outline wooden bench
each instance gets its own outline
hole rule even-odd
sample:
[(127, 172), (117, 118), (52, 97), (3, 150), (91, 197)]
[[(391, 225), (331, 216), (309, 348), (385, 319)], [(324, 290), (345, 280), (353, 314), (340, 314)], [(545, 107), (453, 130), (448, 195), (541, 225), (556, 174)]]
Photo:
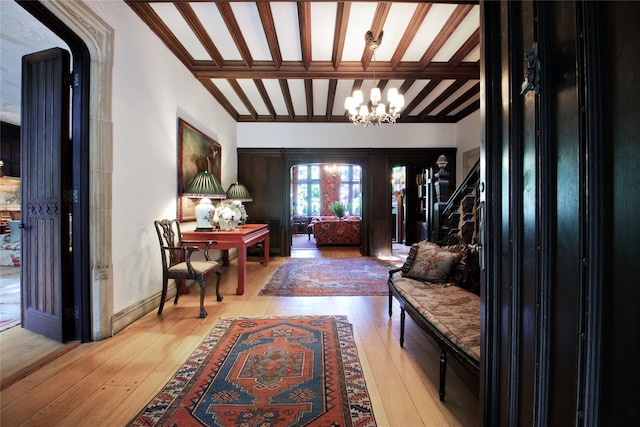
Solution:
[(442, 279), (433, 281), (412, 278), (411, 267), (418, 261), (410, 259), (417, 256), (419, 245), (429, 242), (413, 244), (407, 261), (403, 267), (390, 270), (388, 282), (389, 290), (389, 315), (392, 316), (392, 303), (394, 298), (398, 301), (401, 311), (400, 345), (404, 346), (404, 336), (406, 312), (426, 332), (435, 340), (441, 350), (440, 359), (440, 374), (439, 395), (442, 402), (445, 397), (447, 355), (453, 355), (475, 378), (479, 378), (480, 348), (480, 300), (476, 273), (477, 253), (464, 244), (459, 236), (450, 236), (438, 246), (436, 251), (447, 252), (450, 248), (461, 249), (460, 261), (454, 268), (458, 271), (453, 273), (450, 280)]

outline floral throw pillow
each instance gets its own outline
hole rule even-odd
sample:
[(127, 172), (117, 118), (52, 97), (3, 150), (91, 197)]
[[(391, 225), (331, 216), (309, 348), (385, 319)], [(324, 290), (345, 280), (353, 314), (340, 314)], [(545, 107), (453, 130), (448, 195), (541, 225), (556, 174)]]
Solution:
[(418, 246), (414, 262), (408, 272), (403, 275), (406, 277), (423, 281), (438, 282), (447, 281), (450, 277), (455, 267), (459, 262), (462, 256), (460, 253), (447, 252), (435, 244), (423, 244)]

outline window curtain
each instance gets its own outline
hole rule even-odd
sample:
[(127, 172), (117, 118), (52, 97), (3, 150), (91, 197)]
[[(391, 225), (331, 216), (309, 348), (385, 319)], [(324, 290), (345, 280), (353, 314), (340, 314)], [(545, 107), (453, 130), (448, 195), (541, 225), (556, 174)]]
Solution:
[(335, 201), (340, 200), (340, 184), (341, 182), (339, 173), (331, 173), (322, 168), (321, 167), (320, 175), (321, 179), (320, 181), (321, 203), (321, 215), (334, 215), (329, 209), (329, 205)]

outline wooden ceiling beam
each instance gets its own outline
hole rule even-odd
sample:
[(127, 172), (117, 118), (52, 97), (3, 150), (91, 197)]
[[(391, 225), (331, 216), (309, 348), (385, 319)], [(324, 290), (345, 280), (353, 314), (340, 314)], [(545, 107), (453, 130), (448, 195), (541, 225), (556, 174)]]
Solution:
[(447, 21), (420, 60), (420, 66), (427, 66), (453, 33), (458, 27), (466, 16), (472, 9), (474, 5), (461, 5), (463, 4), (457, 6)]
[(244, 62), (246, 67), (251, 68), (253, 64), (253, 60), (248, 46), (245, 40), (240, 27), (236, 19), (230, 4), (227, 2), (216, 2), (216, 5), (225, 23)]
[[(293, 63), (287, 62), (283, 63), (280, 69), (276, 69), (272, 63), (255, 62), (252, 69), (245, 68), (242, 64), (234, 65), (227, 64), (221, 69), (216, 69), (209, 65), (201, 65), (197, 63), (190, 68), (196, 78), (269, 78), (273, 79), (284, 78), (294, 78), (349, 79), (373, 79), (375, 74), (371, 71), (363, 72), (357, 62), (348, 63), (344, 62), (339, 70), (334, 70), (330, 62), (319, 64), (313, 64), (307, 71), (301, 63)], [(376, 68), (375, 78), (392, 80), (415, 79), (447, 78), (454, 79), (461, 78), (470, 79), (479, 78), (479, 63), (464, 63), (454, 69), (450, 69), (447, 63), (433, 63), (421, 69), (414, 64), (403, 64), (395, 70), (392, 70), (388, 62), (383, 64), (377, 63)]]
[(462, 63), (463, 60), (479, 45), (480, 41), (480, 30), (476, 28), (476, 30), (453, 56), (449, 62), (449, 67), (453, 69)]
[(213, 42), (199, 19), (191, 7), (189, 3), (175, 3), (174, 5), (185, 20), (191, 29), (205, 49), (211, 58), (214, 64), (219, 68), (222, 66), (224, 59)]
[(418, 118), (421, 119), (426, 118), (430, 112), (434, 110), (449, 98), (465, 84), (466, 84), (466, 80), (456, 80), (435, 99), (418, 114)]
[(275, 27), (273, 16), (269, 2), (256, 2), (257, 7), (263, 27), (265, 35), (271, 54), (274, 65), (278, 70), (282, 63), (282, 57)]
[(310, 120), (313, 116), (313, 83), (311, 79), (306, 79), (304, 80), (305, 86), (305, 94), (306, 102), (307, 116)]
[[(391, 8), (391, 2), (378, 2), (376, 9), (370, 28), (374, 38), (379, 39), (381, 34), (387, 17)], [(374, 52), (365, 44), (363, 54), (361, 60), (363, 70), (367, 70)]]
[(305, 69), (308, 70), (312, 60), (312, 49), (311, 26), (311, 6), (309, 2), (301, 1), (297, 3), (300, 38), (302, 59)]
[(275, 119), (277, 114), (266, 89), (261, 79), (255, 79), (253, 80), (262, 99), (272, 118)]
[(414, 110), (431, 92), (441, 83), (442, 79), (432, 79), (404, 108), (401, 114), (400, 121), (408, 117), (408, 114)]
[(295, 116), (295, 111), (293, 105), (290, 91), (288, 83), (286, 79), (279, 79), (279, 82), (283, 97), (287, 108), (288, 114), (290, 119), (293, 120)]
[[(156, 35), (183, 64), (189, 69), (193, 66), (194, 60), (193, 58), (165, 23), (163, 22), (150, 5), (145, 2), (136, 2), (134, 3), (129, 3), (129, 5), (132, 9), (148, 26)], [(216, 66), (212, 64), (212, 69)]]
[(335, 102), (336, 91), (337, 87), (337, 80), (331, 79), (329, 82), (327, 97), (326, 113), (325, 114), (326, 120), (331, 120), (333, 113), (333, 106)]
[(402, 59), (426, 17), (432, 5), (431, 3), (419, 3), (412, 17), (390, 61), (392, 69), (396, 69), (400, 64)]
[(244, 91), (239, 84), (236, 79), (228, 79), (227, 81), (236, 94), (247, 109), (252, 117), (257, 117), (258, 114), (253, 105), (249, 99)]
[(443, 109), (437, 114), (437, 118), (443, 118), (462, 105), (470, 99), (479, 94), (480, 90), (480, 84), (479, 82), (459, 96), (455, 101), (451, 102), (448, 106)]
[(334, 33), (334, 41), (332, 53), (332, 61), (334, 70), (338, 69), (342, 60), (342, 57), (347, 29), (349, 15), (351, 7), (351, 2), (339, 2), (337, 6)]
[[(281, 19), (269, 2), (254, 2), (261, 24), (265, 39), (269, 50), (264, 60), (255, 60), (244, 36), (247, 29), (235, 15), (232, 1), (214, 1), (240, 56), (235, 55), (224, 60), (225, 51), (211, 29), (205, 27), (206, 20), (191, 3), (201, 1), (151, 0), (124, 0), (128, 5), (211, 94), (222, 107), (238, 122), (346, 122), (344, 114), (338, 114), (335, 107), (337, 91), (339, 80), (348, 80), (354, 90), (362, 88), (365, 80), (368, 88), (374, 79), (381, 90), (388, 88), (390, 80), (403, 82), (397, 90), (407, 98), (407, 105), (400, 120), (409, 123), (453, 123), (479, 109), (478, 95), (479, 83), (454, 99), (452, 94), (469, 81), (478, 81), (480, 77), (480, 62), (463, 62), (480, 44), (479, 28), (474, 31), (448, 62), (431, 62), (476, 4), (478, 0), (439, 0), (418, 3), (390, 60), (382, 62), (376, 61), (375, 74), (371, 65), (372, 53), (364, 43), (363, 56), (358, 60), (344, 62), (343, 58), (351, 6), (361, 0), (335, 2), (335, 17), (331, 58), (323, 61), (313, 61), (311, 33), (311, 2), (296, 1), (301, 58), (297, 60), (285, 60), (276, 29), (276, 20)], [(453, 12), (419, 61), (407, 62), (405, 57), (419, 31), (432, 10), (433, 3), (448, 3), (457, 4)], [(165, 24), (159, 9), (157, 14), (155, 3), (168, 3), (173, 5), (209, 56), (196, 60), (189, 44), (179, 33), (172, 33), (173, 23), (169, 21)], [(369, 29), (378, 36), (389, 19), (392, 2), (378, 2)], [(287, 111), (278, 115), (262, 79), (278, 79)], [(326, 111), (314, 115), (314, 79), (328, 80)], [(268, 112), (259, 115), (255, 106), (259, 99), (249, 99), (237, 79), (249, 79), (253, 81)], [(456, 80), (453, 84), (417, 115), (409, 116), (443, 80)], [(227, 80), (239, 99), (228, 100), (215, 84), (213, 79)], [(307, 110), (295, 115), (293, 96), (305, 98)], [(304, 80), (304, 94), (291, 90), (288, 79)], [(430, 80), (417, 96), (406, 97), (408, 92), (418, 83), (425, 85), (425, 80)], [(245, 111), (249, 113), (239, 115), (238, 110)]]
[[(468, 106), (466, 107), (455, 115), (451, 117), (453, 123), (456, 123), (476, 111), (480, 108), (480, 101), (479, 99), (474, 102)], [(449, 117), (446, 118), (449, 119)]]
[(238, 121), (240, 116), (236, 109), (233, 106), (224, 95), (211, 80), (200, 80), (201, 84), (209, 91), (216, 100), (230, 115), (234, 120)]

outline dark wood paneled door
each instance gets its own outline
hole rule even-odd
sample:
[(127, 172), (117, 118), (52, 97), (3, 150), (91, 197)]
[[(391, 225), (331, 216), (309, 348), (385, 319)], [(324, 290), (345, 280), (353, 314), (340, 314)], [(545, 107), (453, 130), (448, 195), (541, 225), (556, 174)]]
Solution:
[(64, 201), (64, 189), (69, 187), (69, 180), (71, 176), (69, 126), (69, 96), (70, 54), (64, 50), (55, 48), (22, 57), (22, 116), (21, 134), (22, 200), (21, 204), (22, 230), (22, 324), (24, 328), (59, 341), (67, 341), (73, 334), (73, 287), (70, 273), (72, 260), (69, 233), (69, 210)]
[[(481, 1), (483, 108), (482, 202), (486, 209), (486, 266), (483, 285), (481, 396), (484, 426), (617, 426), (637, 424), (640, 413), (637, 390), (640, 379), (640, 324), (638, 312), (640, 266), (637, 260), (640, 232), (638, 225), (640, 155), (638, 109), (640, 94), (637, 73), (640, 63), (638, 52), (640, 3), (574, 1), (552, 2), (499, 2)], [(522, 94), (525, 73), (529, 82), (540, 82), (536, 89)], [(539, 64), (531, 56), (536, 45)]]

